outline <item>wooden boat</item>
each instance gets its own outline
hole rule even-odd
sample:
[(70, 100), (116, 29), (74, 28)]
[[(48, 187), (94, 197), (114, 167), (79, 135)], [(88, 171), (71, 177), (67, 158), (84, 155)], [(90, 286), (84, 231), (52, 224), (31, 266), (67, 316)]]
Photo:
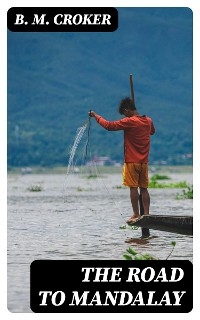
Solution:
[(147, 229), (153, 229), (168, 232), (177, 233), (187, 235), (193, 235), (193, 217), (191, 216), (182, 216), (162, 215), (153, 215), (149, 214), (151, 215), (143, 215), (135, 221), (130, 223), (127, 223), (131, 226), (136, 226)]

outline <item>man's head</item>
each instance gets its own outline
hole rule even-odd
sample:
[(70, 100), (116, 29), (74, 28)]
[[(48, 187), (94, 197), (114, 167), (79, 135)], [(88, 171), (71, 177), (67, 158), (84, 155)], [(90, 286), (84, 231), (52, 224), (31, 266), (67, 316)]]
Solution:
[(124, 98), (123, 98), (120, 103), (119, 108), (119, 113), (122, 115), (124, 115), (128, 117), (129, 115), (129, 117), (133, 115), (133, 114), (136, 109), (135, 105), (133, 101), (133, 100), (128, 97)]

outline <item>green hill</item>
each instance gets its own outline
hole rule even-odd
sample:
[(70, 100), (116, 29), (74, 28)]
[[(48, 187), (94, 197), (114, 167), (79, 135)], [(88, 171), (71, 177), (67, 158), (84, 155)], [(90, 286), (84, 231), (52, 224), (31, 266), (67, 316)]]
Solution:
[[(68, 162), (67, 151), (72, 143), (77, 130), (87, 119), (88, 110), (92, 109), (109, 120), (115, 120), (121, 118), (117, 112), (118, 104), (122, 97), (130, 95), (129, 80), (129, 74), (133, 72), (136, 104), (140, 113), (146, 114), (152, 117), (157, 131), (156, 135), (152, 138), (150, 159), (151, 163), (155, 163), (165, 161), (169, 164), (186, 164), (191, 163), (191, 159), (184, 155), (192, 154), (192, 11), (187, 8), (118, 8), (119, 18), (119, 26), (117, 31), (110, 33), (18, 33), (8, 31), (8, 166), (49, 166), (64, 165)], [(121, 132), (107, 132), (97, 125), (93, 119), (91, 128), (90, 151), (92, 155), (108, 156), (118, 161), (123, 162), (123, 137)]]

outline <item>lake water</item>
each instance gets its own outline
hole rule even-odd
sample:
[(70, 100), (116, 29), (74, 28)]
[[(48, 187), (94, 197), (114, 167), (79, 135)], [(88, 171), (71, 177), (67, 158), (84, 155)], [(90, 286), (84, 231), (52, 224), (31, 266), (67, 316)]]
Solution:
[[(172, 233), (154, 230), (150, 230), (151, 237), (147, 239), (141, 239), (141, 229), (121, 228), (126, 225), (125, 221), (131, 214), (131, 207), (129, 197), (129, 189), (121, 187), (121, 174), (104, 174), (98, 178), (75, 175), (51, 174), (33, 174), (21, 175), (8, 175), (8, 309), (12, 312), (31, 312), (29, 297), (30, 291), (29, 287), (30, 265), (33, 260), (40, 259), (110, 260), (121, 260), (127, 248), (131, 246), (140, 253), (148, 253), (160, 259), (166, 259), (172, 248), (171, 242), (175, 241), (176, 245), (172, 254), (169, 259), (189, 260), (193, 263), (193, 237)], [(188, 199), (180, 200), (175, 199), (176, 193), (182, 193), (182, 189), (149, 189), (151, 200), (151, 214), (182, 215), (193, 215), (193, 201)], [(192, 174), (170, 174), (172, 181), (186, 181), (192, 185)], [(31, 191), (34, 185), (41, 187), (41, 191), (35, 192)]]

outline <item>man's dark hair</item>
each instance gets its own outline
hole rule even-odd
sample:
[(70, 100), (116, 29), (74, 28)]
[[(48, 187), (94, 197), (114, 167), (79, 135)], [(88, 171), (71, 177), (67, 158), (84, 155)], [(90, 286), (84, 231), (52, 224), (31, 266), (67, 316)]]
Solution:
[(120, 103), (119, 108), (118, 110), (121, 115), (124, 114), (124, 110), (126, 109), (131, 110), (136, 110), (135, 104), (134, 103), (132, 99), (128, 97), (126, 97), (122, 99)]

